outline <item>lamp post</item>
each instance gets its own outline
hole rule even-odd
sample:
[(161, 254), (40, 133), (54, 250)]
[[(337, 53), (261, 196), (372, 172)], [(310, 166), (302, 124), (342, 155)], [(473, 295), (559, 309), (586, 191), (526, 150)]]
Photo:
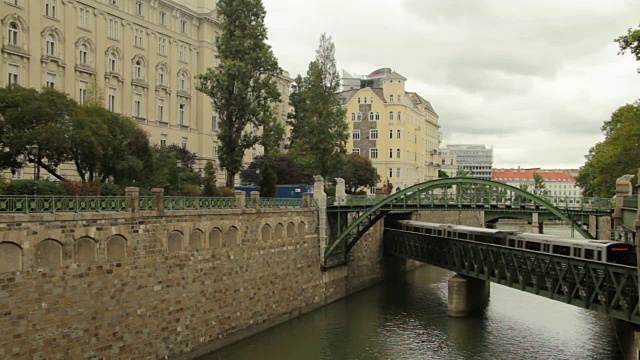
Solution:
[(177, 173), (178, 177), (177, 176), (178, 182), (178, 194), (181, 194), (180, 183), (180, 172), (182, 164), (183, 163), (179, 160), (176, 160), (177, 169)]
[(28, 148), (28, 149), (33, 158), (33, 174), (32, 191), (34, 196), (38, 195), (37, 194), (37, 185), (36, 181), (37, 181), (39, 177), (37, 164), (38, 146), (39, 145), (33, 145)]

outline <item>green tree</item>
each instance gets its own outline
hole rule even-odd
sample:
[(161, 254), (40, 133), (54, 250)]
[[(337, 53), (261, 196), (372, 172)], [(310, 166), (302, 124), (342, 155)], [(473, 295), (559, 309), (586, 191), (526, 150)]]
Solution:
[(454, 177), (467, 177), (471, 175), (471, 173), (461, 168), (456, 172), (456, 176)]
[(279, 184), (309, 184), (308, 180), (304, 175), (302, 170), (291, 155), (292, 154), (280, 154), (272, 156), (266, 155), (256, 157), (252, 163), (245, 169), (240, 172), (241, 183), (246, 185), (253, 184), (259, 184), (261, 180), (261, 169), (264, 163), (266, 162), (276, 175)]
[(264, 125), (269, 126), (272, 119), (272, 105), (281, 98), (276, 86), (275, 78), (282, 73), (270, 46), (266, 44), (267, 30), (264, 21), (266, 13), (261, 0), (219, 0), (217, 4), (217, 13), (222, 23), (222, 32), (215, 42), (220, 63), (215, 69), (209, 68), (206, 73), (198, 75), (198, 90), (209, 96), (220, 118), (219, 128), (220, 152), (219, 156), (220, 166), (227, 171), (226, 185), (233, 188), (235, 175), (241, 170), (245, 151), (261, 141), (255, 130)]
[(640, 164), (640, 126), (640, 103), (623, 105), (613, 113), (610, 120), (605, 121), (601, 129), (605, 136), (605, 140), (592, 147), (586, 156), (587, 162), (581, 167), (577, 182), (582, 187), (584, 196), (593, 196), (610, 197), (614, 195), (616, 179), (626, 174), (636, 174)]
[(370, 159), (361, 156), (357, 154), (352, 154), (347, 157), (347, 161), (340, 175), (345, 181), (346, 192), (350, 194), (355, 194), (363, 187), (375, 187), (380, 180), (380, 176), (378, 175), (376, 170), (372, 165)]
[(544, 177), (538, 172), (537, 171), (533, 173), (534, 179), (533, 190), (533, 194), (539, 196), (544, 196), (548, 195), (548, 190), (546, 189), (546, 185)]
[[(627, 34), (619, 37), (613, 40), (618, 43), (620, 49), (619, 54), (624, 54), (628, 51), (635, 57), (636, 61), (640, 61), (640, 28), (637, 29), (629, 28)], [(640, 72), (640, 68), (638, 68), (638, 72)]]
[(269, 162), (265, 161), (262, 165), (261, 170), (261, 176), (259, 184), (260, 192), (261, 196), (270, 198), (275, 197), (276, 191), (277, 177), (274, 171), (270, 168)]
[(348, 125), (345, 119), (346, 110), (341, 106), (338, 94), (340, 80), (335, 59), (335, 47), (330, 36), (322, 33), (315, 60), (310, 63), (307, 73), (304, 78), (298, 75), (293, 85), (290, 100), (293, 111), (289, 116), (289, 122), (292, 126), (292, 134), (291, 143), (300, 149), (304, 147), (308, 150), (307, 154), (313, 159), (313, 166), (316, 173), (326, 178), (340, 170), (344, 164), (346, 153), (346, 143), (348, 139)]
[(219, 195), (216, 184), (216, 176), (214, 164), (210, 161), (206, 161), (203, 171), (203, 181), (202, 179), (203, 185), (203, 196), (208, 196), (210, 197)]
[(438, 178), (448, 178), (450, 177), (446, 172), (442, 170), (438, 170)]

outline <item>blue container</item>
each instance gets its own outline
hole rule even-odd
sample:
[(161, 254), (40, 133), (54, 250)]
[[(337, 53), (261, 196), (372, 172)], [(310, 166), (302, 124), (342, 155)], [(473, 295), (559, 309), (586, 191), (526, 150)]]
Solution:
[[(302, 198), (304, 193), (310, 193), (313, 199), (313, 186), (309, 185), (299, 184), (297, 185), (277, 185), (275, 197), (278, 198)], [(255, 186), (237, 186), (233, 188), (236, 190), (245, 192), (246, 196), (250, 196), (251, 191), (259, 191), (259, 187)]]

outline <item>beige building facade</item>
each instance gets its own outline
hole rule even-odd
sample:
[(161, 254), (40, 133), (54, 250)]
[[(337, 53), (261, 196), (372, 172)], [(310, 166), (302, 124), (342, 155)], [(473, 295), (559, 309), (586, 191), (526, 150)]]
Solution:
[[(368, 76), (362, 77), (360, 88), (355, 88), (352, 84), (347, 90), (340, 93), (342, 104), (346, 109), (351, 135), (347, 151), (369, 158), (380, 176), (381, 181), (377, 186), (378, 190), (388, 182), (392, 184), (394, 191), (428, 180), (437, 179), (440, 162), (439, 148), (440, 144), (439, 129), (439, 117), (429, 102), (416, 93), (407, 91), (405, 87), (407, 79), (401, 75), (388, 69), (379, 69)], [(372, 194), (375, 189), (369, 189)]]
[[(0, 0), (0, 13), (3, 36), (0, 60), (0, 85), (17, 84), (38, 89), (44, 86), (53, 87), (68, 94), (81, 104), (91, 97), (100, 101), (110, 110), (132, 118), (150, 135), (151, 142), (160, 146), (175, 144), (194, 152), (203, 160), (217, 160), (218, 144), (218, 118), (211, 104), (210, 98), (196, 90), (194, 76), (217, 64), (214, 40), (220, 33), (220, 25), (215, 14), (216, 0)], [(285, 73), (278, 80), (284, 104), (288, 104), (290, 77)], [(262, 151), (257, 148), (248, 150), (245, 159), (248, 163)], [(286, 121), (285, 105), (276, 105), (278, 118)]]

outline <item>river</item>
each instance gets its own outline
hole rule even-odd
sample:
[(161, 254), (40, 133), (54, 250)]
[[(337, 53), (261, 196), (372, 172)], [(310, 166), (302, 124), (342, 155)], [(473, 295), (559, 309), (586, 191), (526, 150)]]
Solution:
[[(597, 313), (495, 284), (491, 285), (490, 303), (481, 318), (447, 318), (447, 281), (454, 273), (427, 265), (292, 320), (201, 358), (201, 360), (278, 360), (351, 359), (355, 360), (382, 359), (595, 359), (622, 359), (613, 328), (608, 318)], [(545, 225), (545, 234), (568, 235), (570, 229), (564, 225)]]

